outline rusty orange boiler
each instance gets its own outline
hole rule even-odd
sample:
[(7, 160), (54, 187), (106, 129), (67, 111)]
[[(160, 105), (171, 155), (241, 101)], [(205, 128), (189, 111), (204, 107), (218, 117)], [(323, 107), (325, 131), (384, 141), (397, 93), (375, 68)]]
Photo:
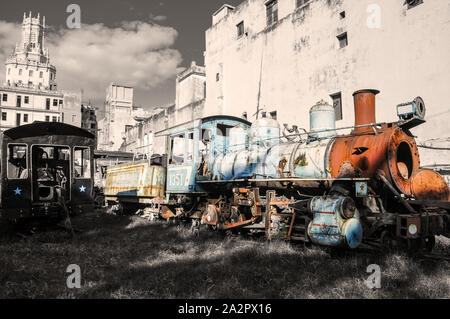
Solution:
[(375, 96), (380, 92), (376, 90), (362, 90), (354, 92), (355, 127), (349, 135), (336, 137), (330, 152), (330, 169), (332, 178), (356, 176), (373, 178), (380, 170), (386, 178), (399, 192), (420, 200), (449, 200), (449, 189), (443, 177), (431, 170), (421, 169), (418, 148), (414, 139), (408, 130), (403, 129), (395, 123), (376, 124), (375, 117)]

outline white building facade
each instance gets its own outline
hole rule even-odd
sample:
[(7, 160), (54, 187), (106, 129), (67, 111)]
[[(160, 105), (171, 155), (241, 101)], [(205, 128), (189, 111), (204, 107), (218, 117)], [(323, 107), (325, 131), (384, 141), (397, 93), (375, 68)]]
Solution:
[(0, 86), (0, 127), (2, 131), (13, 127), (38, 121), (54, 121), (62, 122), (81, 127), (81, 93), (62, 92), (57, 90), (56, 75), (56, 68), (50, 62), (49, 52), (45, 45), (45, 34), (46, 30), (45, 17), (41, 19), (39, 13), (35, 19), (30, 12), (28, 16), (24, 14), (22, 25), (22, 32), (21, 39), (5, 63), (6, 69), (4, 86)]
[(225, 5), (213, 14), (211, 27), (206, 31), (205, 65), (206, 69), (206, 96), (205, 115), (222, 114), (240, 116), (246, 111), (251, 122), (258, 107), (267, 111), (277, 111), (279, 123), (293, 124), (309, 129), (309, 110), (317, 101), (324, 99), (336, 107), (337, 127), (353, 125), (354, 113), (352, 93), (358, 89), (369, 88), (378, 89), (376, 118), (378, 122), (397, 121), (396, 105), (421, 95), (427, 106), (427, 123), (414, 129), (413, 133), (424, 140), (439, 136), (449, 136), (447, 125), (450, 121), (450, 109), (445, 102), (450, 81), (450, 2), (446, 0), (423, 1), (387, 0), (372, 1), (362, 0), (246, 0), (236, 7)]
[(147, 117), (142, 119), (135, 125), (127, 128), (124, 141), (120, 150), (134, 153), (136, 157), (144, 156), (149, 157), (153, 154), (164, 154), (166, 151), (166, 136), (156, 134), (156, 133), (173, 126), (191, 121), (202, 117), (203, 115), (206, 92), (206, 76), (204, 67), (197, 65), (194, 60), (188, 68), (178, 74), (176, 80), (176, 93), (175, 104), (165, 107), (154, 108)]
[(118, 151), (120, 148), (125, 138), (127, 129), (133, 126), (137, 123), (136, 119), (144, 117), (148, 115), (142, 108), (133, 106), (134, 90), (132, 87), (111, 83), (106, 90), (105, 117), (98, 121), (98, 148), (102, 150), (111, 151)]

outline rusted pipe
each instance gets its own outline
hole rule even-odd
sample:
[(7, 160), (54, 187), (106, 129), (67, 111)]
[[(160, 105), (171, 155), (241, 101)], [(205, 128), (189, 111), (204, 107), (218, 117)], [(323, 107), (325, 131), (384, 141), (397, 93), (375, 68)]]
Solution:
[[(370, 89), (355, 91), (353, 95), (354, 99), (355, 126), (368, 125), (376, 123), (375, 116), (375, 96), (381, 91)], [(372, 127), (358, 127), (354, 129), (352, 133), (358, 133), (370, 131)]]
[(398, 199), (402, 204), (409, 212), (414, 214), (417, 213), (411, 205), (404, 199), (401, 196), (398, 192), (391, 184), (386, 178), (384, 172), (380, 170), (378, 170), (377, 173), (378, 178), (385, 184)]

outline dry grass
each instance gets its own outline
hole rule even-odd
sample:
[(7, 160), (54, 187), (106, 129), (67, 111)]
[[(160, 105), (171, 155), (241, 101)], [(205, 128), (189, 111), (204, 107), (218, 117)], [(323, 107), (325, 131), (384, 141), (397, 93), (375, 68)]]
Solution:
[[(228, 238), (213, 232), (201, 232), (198, 237), (186, 227), (165, 224), (161, 222), (151, 223), (137, 217), (121, 217), (104, 214), (99, 211), (73, 220), (76, 226), (84, 230), (73, 242), (68, 233), (60, 230), (41, 232), (22, 238), (15, 236), (3, 236), (0, 240), (0, 298), (261, 298), (448, 298), (450, 289), (450, 263), (446, 261), (414, 259), (405, 255), (392, 254), (379, 256), (362, 251), (355, 252), (289, 245), (283, 242), (270, 242), (239, 237)], [(79, 264), (82, 274), (82, 289), (68, 289), (66, 285), (66, 269), (69, 264)], [(382, 289), (369, 289), (364, 282), (369, 275), (366, 271), (367, 266), (374, 263), (380, 265), (382, 272)], [(439, 238), (437, 250), (449, 254), (450, 240)]]

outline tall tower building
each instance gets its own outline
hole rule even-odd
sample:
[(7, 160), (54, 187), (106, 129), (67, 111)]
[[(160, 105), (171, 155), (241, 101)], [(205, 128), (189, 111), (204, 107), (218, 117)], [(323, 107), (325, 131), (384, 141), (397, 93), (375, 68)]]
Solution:
[(45, 44), (46, 30), (45, 16), (41, 19), (39, 14), (34, 18), (31, 13), (23, 15), (21, 38), (6, 61), (6, 75), (4, 83), (0, 88), (0, 131), (37, 121), (47, 121), (62, 122), (81, 127), (81, 106), (82, 96), (81, 92), (75, 92), (59, 91), (56, 82), (56, 68), (50, 62), (49, 51)]
[(6, 67), (6, 86), (33, 88), (42, 90), (57, 91), (56, 76), (56, 68), (50, 63), (49, 52), (45, 45), (45, 32), (46, 30), (45, 17), (41, 20), (39, 12), (36, 18), (32, 17), (31, 11), (28, 16), (24, 13), (22, 25), (22, 36), (21, 40), (16, 46), (13, 52), (5, 63)]

